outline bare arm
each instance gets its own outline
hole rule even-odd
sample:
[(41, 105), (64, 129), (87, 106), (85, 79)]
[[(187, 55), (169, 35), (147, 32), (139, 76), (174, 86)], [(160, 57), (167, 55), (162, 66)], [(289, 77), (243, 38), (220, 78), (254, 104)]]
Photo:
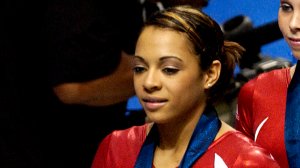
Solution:
[(77, 83), (65, 83), (57, 86), (53, 88), (55, 93), (62, 102), (68, 104), (82, 104), (92, 106), (103, 106), (110, 105), (121, 102), (126, 100), (130, 97), (134, 95), (133, 78), (133, 73), (131, 69), (132, 61), (133, 57), (129, 55), (122, 51), (121, 61), (116, 70), (110, 75), (93, 80), (85, 82)]

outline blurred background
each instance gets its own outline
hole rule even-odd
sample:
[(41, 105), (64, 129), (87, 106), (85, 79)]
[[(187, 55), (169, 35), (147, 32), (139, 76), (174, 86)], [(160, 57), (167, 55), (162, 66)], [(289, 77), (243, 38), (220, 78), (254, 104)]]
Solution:
[[(218, 23), (223, 24), (230, 19), (234, 17), (239, 15), (243, 15), (248, 17), (252, 20), (253, 27), (258, 27), (277, 20), (277, 13), (279, 8), (280, 2), (279, 0), (258, 0), (254, 1), (250, 0), (243, 0), (242, 2), (238, 0), (227, 0), (223, 1), (219, 0), (209, 0), (208, 4), (203, 10), (217, 21)], [(278, 40), (269, 43), (262, 46), (261, 49), (261, 54), (275, 57), (282, 57), (294, 61), (287, 45), (282, 38)]]

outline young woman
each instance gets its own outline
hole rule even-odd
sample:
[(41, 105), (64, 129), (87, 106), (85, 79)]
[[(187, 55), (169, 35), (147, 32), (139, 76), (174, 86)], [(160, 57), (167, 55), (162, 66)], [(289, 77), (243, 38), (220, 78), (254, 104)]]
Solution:
[(117, 167), (128, 168), (137, 167), (144, 168), (207, 167), (205, 168), (222, 167), (279, 167), (267, 151), (257, 145), (251, 140), (225, 123), (220, 121), (212, 104), (222, 93), (223, 87), (227, 85), (232, 74), (235, 63), (243, 50), (237, 43), (224, 41), (222, 32), (218, 24), (208, 16), (196, 9), (186, 6), (178, 6), (161, 11), (153, 15), (146, 23), (138, 39), (135, 52), (134, 65), (134, 84), (136, 93), (151, 123), (130, 128), (126, 130), (116, 131), (105, 138), (100, 145), (93, 164), (93, 168), (105, 167), (113, 168)]
[[(300, 131), (300, 121), (299, 123), (300, 115), (300, 98), (299, 100), (300, 92), (296, 90), (297, 85), (300, 81), (298, 78), (300, 77), (300, 67), (295, 65), (290, 68), (275, 70), (260, 75), (243, 86), (238, 97), (238, 112), (236, 116), (236, 128), (246, 134), (267, 150), (271, 152), (273, 157), (277, 160), (281, 167), (300, 167)], [(290, 47), (295, 58), (299, 60), (300, 58), (300, 0), (281, 0), (278, 15), (278, 21), (280, 29), (285, 39)]]

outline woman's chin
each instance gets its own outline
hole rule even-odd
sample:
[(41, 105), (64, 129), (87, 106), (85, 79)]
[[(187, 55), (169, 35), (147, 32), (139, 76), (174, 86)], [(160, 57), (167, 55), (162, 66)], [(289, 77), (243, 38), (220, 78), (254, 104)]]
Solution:
[(300, 60), (300, 50), (293, 50), (292, 53), (294, 57), (298, 60)]
[(165, 117), (156, 115), (147, 115), (147, 121), (149, 122), (153, 122), (157, 124), (164, 124), (168, 123), (168, 121), (169, 119)]

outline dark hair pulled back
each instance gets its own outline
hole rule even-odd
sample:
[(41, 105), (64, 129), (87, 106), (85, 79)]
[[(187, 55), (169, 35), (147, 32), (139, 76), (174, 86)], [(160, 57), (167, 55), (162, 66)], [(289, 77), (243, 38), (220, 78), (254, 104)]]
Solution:
[(200, 66), (203, 71), (207, 71), (210, 67), (215, 59), (221, 61), (221, 71), (220, 76), (217, 82), (208, 92), (208, 101), (214, 101), (223, 96), (219, 95), (224, 94), (224, 90), (228, 87), (229, 83), (233, 76), (233, 73), (235, 66), (244, 50), (245, 49), (236, 42), (228, 41), (224, 41), (224, 35), (218, 23), (206, 14), (199, 10), (190, 6), (175, 6), (155, 13), (145, 22), (145, 27), (149, 26), (153, 26), (162, 28), (166, 28), (171, 30), (178, 31), (184, 33), (191, 42), (193, 50), (199, 58)]

